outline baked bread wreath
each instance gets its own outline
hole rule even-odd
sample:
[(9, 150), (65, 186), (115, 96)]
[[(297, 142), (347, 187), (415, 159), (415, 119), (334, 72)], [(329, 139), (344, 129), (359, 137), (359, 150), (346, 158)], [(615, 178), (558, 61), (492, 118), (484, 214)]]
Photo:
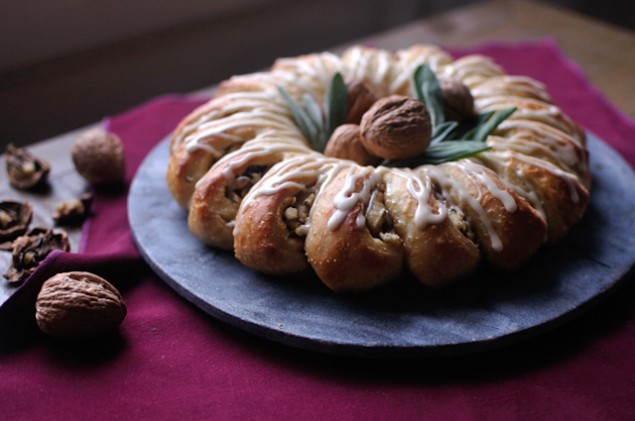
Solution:
[(542, 245), (557, 242), (582, 218), (589, 201), (590, 177), (584, 131), (554, 105), (542, 84), (527, 77), (507, 75), (488, 58), (474, 54), (455, 60), (435, 46), (417, 45), (394, 53), (360, 46), (350, 48), (340, 56), (327, 52), (277, 60), (269, 71), (233, 77), (221, 83), (213, 99), (192, 112), (177, 127), (171, 140), (167, 180), (170, 191), (179, 205), (188, 211), (189, 231), (207, 245), (233, 251), (237, 259), (250, 269), (269, 274), (288, 275), (312, 269), (326, 286), (337, 292), (366, 290), (388, 283), (407, 271), (427, 287), (439, 287), (467, 276), (484, 263), (506, 270), (514, 270), (531, 258)]

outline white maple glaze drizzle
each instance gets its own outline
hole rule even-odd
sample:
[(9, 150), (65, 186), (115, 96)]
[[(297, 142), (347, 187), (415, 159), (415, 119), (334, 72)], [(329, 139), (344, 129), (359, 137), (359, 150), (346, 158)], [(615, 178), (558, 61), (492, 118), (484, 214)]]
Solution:
[(416, 51), (409, 49), (397, 51), (395, 62), (396, 67), (394, 80), (389, 84), (390, 93), (399, 93), (414, 96), (413, 75), (416, 67), (422, 64), (427, 64), (436, 74), (442, 74), (445, 66), (451, 63), (452, 61), (449, 55), (443, 51), (435, 47), (429, 47), (425, 46), (416, 48)]
[[(456, 196), (458, 206), (465, 204), (470, 207), (476, 212), (488, 235), (492, 249), (500, 252), (503, 248), (502, 241), (499, 236), (486, 212), (480, 203), (483, 193), (481, 186), (478, 182), (474, 182), (474, 186), (477, 191), (477, 196), (473, 196), (466, 187), (444, 171), (443, 166), (439, 166), (433, 167), (431, 166), (427, 169), (437, 184), (441, 186), (442, 190), (453, 191)], [(461, 171), (469, 179), (478, 178), (470, 171), (468, 166), (463, 165), (460, 161), (442, 164), (446, 166), (451, 166)]]
[[(328, 185), (341, 171), (348, 171), (344, 185), (333, 200), (334, 211), (327, 224), (329, 230), (336, 230), (358, 203), (367, 204), (377, 183), (381, 182), (386, 170), (406, 178), (406, 192), (418, 203), (413, 220), (417, 227), (440, 223), (448, 216), (446, 202), (438, 201), (436, 213), (430, 204), (433, 185), (454, 192), (460, 205), (473, 208), (487, 233), (494, 250), (502, 250), (502, 242), (480, 201), (485, 189), (502, 204), (507, 213), (516, 211), (517, 204), (509, 190), (526, 199), (544, 218), (545, 214), (537, 195), (526, 185), (515, 185), (502, 178), (505, 189), (497, 183), (496, 178), (473, 160), (464, 160), (449, 164), (474, 181), (477, 197), (471, 195), (467, 188), (445, 172), (442, 166), (424, 166), (416, 170), (361, 167), (347, 161), (329, 159), (310, 151), (290, 116), (290, 112), (277, 93), (277, 87), (282, 86), (297, 100), (306, 92), (321, 100), (334, 72), (341, 71), (344, 77), (364, 81), (383, 94), (402, 92), (411, 85), (412, 72), (418, 64), (427, 63), (439, 75), (459, 78), (472, 90), (478, 112), (512, 106), (516, 96), (524, 98), (517, 103), (518, 110), (502, 124), (488, 142), (493, 150), (482, 154), (481, 161), (496, 172), (512, 157), (528, 164), (542, 168), (565, 181), (569, 187), (571, 201), (579, 201), (578, 189), (583, 188), (573, 171), (585, 173), (587, 169), (581, 155), (584, 146), (574, 124), (551, 103), (543, 85), (528, 78), (504, 75), (501, 68), (488, 59), (480, 56), (468, 56), (453, 62), (446, 53), (435, 47), (424, 46), (400, 51), (393, 55), (385, 51), (359, 47), (350, 48), (340, 57), (327, 53), (277, 60), (271, 71), (232, 78), (254, 89), (224, 91), (217, 101), (226, 101), (221, 111), (212, 111), (186, 126), (175, 143), (187, 142), (187, 151), (203, 149), (220, 158), (227, 151), (226, 142), (243, 144), (240, 150), (229, 154), (217, 162), (229, 161), (222, 173), (229, 182), (251, 160), (270, 153), (287, 153), (288, 157), (269, 171), (258, 184), (258, 189), (251, 189), (243, 201), (248, 204), (259, 194), (275, 194), (283, 189), (304, 189), (313, 182), (318, 194), (321, 186)], [(242, 128), (255, 129), (254, 139), (245, 139), (235, 133)], [(365, 222), (364, 212), (359, 212), (356, 225), (363, 228)], [(531, 156), (547, 157), (549, 161)]]
[[(257, 188), (252, 188), (245, 197), (241, 206), (247, 206), (259, 196), (264, 195), (274, 195), (279, 193), (283, 190), (293, 190), (297, 192), (309, 189), (316, 192), (331, 182), (338, 173), (345, 170), (350, 171), (356, 166), (353, 162), (324, 157), (323, 155), (314, 153), (307, 154), (290, 158), (275, 165), (258, 183)], [(306, 235), (310, 226), (310, 216), (302, 227), (300, 233)]]
[[(498, 155), (498, 151), (488, 151), (479, 155), (478, 160), (488, 167), (495, 171), (498, 175), (500, 180), (509, 188), (525, 199), (539, 214), (544, 222), (548, 223), (545, 210), (536, 192), (529, 183), (524, 182), (522, 183), (512, 182), (505, 177), (506, 169), (509, 165), (507, 160)], [(519, 180), (524, 180), (525, 175), (517, 165), (512, 168)]]
[(489, 78), (474, 86), (471, 92), (474, 98), (478, 100), (484, 98), (503, 95), (527, 97), (542, 100), (546, 102), (551, 102), (551, 99), (543, 84), (527, 77), (519, 76), (501, 75)]
[(514, 106), (518, 109), (507, 119), (511, 121), (514, 120), (538, 121), (560, 130), (566, 133), (571, 133), (573, 137), (577, 135), (575, 124), (564, 115), (557, 106), (545, 102), (527, 98), (515, 100), (505, 96), (499, 96), (475, 100), (475, 106), (482, 111), (489, 111)]
[(302, 163), (307, 161), (313, 163), (319, 162), (318, 160), (310, 159), (311, 153), (306, 156), (293, 157), (277, 164), (268, 172), (264, 176), (259, 183), (258, 188), (250, 190), (244, 198), (243, 203), (247, 205), (260, 195), (273, 195), (284, 189), (294, 188), (299, 190), (306, 187), (305, 183), (298, 180), (303, 180), (310, 179), (314, 174), (317, 179), (317, 171), (301, 168)]
[[(327, 222), (327, 226), (329, 230), (334, 231), (341, 226), (347, 216), (355, 207), (359, 203), (365, 204), (369, 201), (372, 189), (382, 180), (382, 172), (386, 170), (383, 166), (376, 169), (372, 167), (362, 167), (360, 172), (355, 172), (353, 167), (347, 176), (343, 188), (334, 196), (333, 205), (335, 210)], [(365, 222), (365, 218), (361, 211), (356, 220), (357, 227), (360, 228), (364, 226)], [(357, 182), (362, 179), (362, 185), (358, 191)]]
[(315, 153), (305, 155), (291, 158), (282, 162), (269, 172), (260, 185), (258, 191), (253, 194), (254, 198), (260, 195), (273, 195), (284, 189), (294, 188), (300, 190), (307, 188), (310, 185), (321, 185), (326, 182), (341, 168), (352, 166), (344, 161), (329, 159), (325, 160), (323, 156)]
[(363, 80), (364, 72), (363, 74), (365, 68), (368, 68), (369, 55), (361, 53), (365, 50), (361, 47), (353, 47), (344, 54), (343, 59), (347, 66), (349, 71), (349, 75), (354, 79), (359, 80)]
[(514, 213), (517, 209), (517, 204), (512, 195), (503, 188), (500, 188), (491, 176), (482, 165), (477, 164), (469, 160), (456, 161), (456, 165), (463, 170), (466, 175), (468, 174), (479, 181), (484, 185), (485, 185), (492, 195), (501, 202), (508, 213)]
[(381, 85), (385, 86), (392, 69), (392, 61), (390, 57), (388, 51), (383, 54), (379, 54), (376, 66), (375, 78), (374, 81), (376, 85)]
[(271, 133), (266, 132), (259, 135), (242, 148), (225, 156), (218, 161), (218, 165), (225, 165), (222, 171), (224, 178), (229, 182), (233, 181), (240, 170), (246, 166), (250, 162), (258, 158), (273, 154), (285, 154), (291, 156), (294, 154), (305, 154), (310, 153), (309, 149), (291, 138), (277, 138), (271, 139)]
[(567, 184), (569, 191), (569, 196), (572, 203), (578, 203), (580, 199), (578, 190), (586, 191), (586, 188), (580, 183), (579, 179), (575, 174), (567, 172), (555, 165), (547, 161), (531, 156), (520, 154), (515, 154), (509, 150), (504, 152), (498, 152), (506, 158), (507, 158), (513, 155), (518, 160), (543, 169), (551, 173), (555, 176), (563, 180)]
[(579, 140), (559, 130), (538, 121), (510, 120), (502, 123), (497, 131), (502, 137), (497, 147), (496, 143), (492, 144), (493, 148), (499, 150), (510, 149), (528, 155), (547, 156), (551, 162), (556, 163), (559, 167), (573, 170), (579, 173), (584, 173), (588, 171), (586, 161), (582, 159), (583, 147), (579, 144)]
[(409, 170), (393, 169), (394, 173), (406, 179), (406, 188), (409, 194), (414, 198), (417, 203), (414, 216), (414, 223), (420, 230), (431, 224), (437, 224), (443, 222), (447, 216), (447, 208), (444, 203), (438, 201), (438, 211), (435, 213), (430, 205), (430, 201), (433, 190), (431, 178), (428, 171), (429, 166), (420, 167), (420, 171), (416, 174)]
[(457, 60), (443, 69), (443, 76), (457, 78), (461, 80), (468, 88), (472, 89), (478, 84), (491, 77), (502, 75), (504, 74), (501, 68), (488, 58), (478, 55), (469, 55)]

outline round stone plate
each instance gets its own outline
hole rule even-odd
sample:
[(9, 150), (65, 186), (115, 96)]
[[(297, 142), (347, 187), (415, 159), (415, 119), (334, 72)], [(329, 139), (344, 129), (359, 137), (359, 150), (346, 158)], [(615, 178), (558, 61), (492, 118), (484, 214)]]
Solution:
[(324, 288), (312, 272), (285, 278), (261, 275), (243, 267), (231, 254), (205, 247), (188, 232), (185, 212), (174, 202), (166, 187), (165, 174), (168, 158), (168, 141), (164, 140), (149, 154), (139, 169), (131, 186), (128, 209), (132, 234), (142, 255), (157, 274), (178, 293), (212, 316), (246, 331), (292, 346), (330, 353), (372, 357), (417, 357), (469, 353), (503, 346), (537, 335), (570, 319), (599, 301), (626, 276), (635, 263), (635, 242), (631, 238), (635, 230), (635, 174), (619, 155), (595, 136), (588, 135), (593, 177), (592, 201), (582, 222), (557, 246), (542, 249), (526, 266), (512, 273), (500, 273), (485, 269), (461, 284), (441, 291), (430, 291), (407, 277), (384, 289), (356, 295), (337, 295)]

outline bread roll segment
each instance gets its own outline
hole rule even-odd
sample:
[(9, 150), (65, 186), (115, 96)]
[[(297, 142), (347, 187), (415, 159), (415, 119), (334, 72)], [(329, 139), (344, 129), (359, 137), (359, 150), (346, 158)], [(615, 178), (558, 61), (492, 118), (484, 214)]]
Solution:
[(522, 264), (534, 254), (546, 239), (546, 222), (538, 212), (523, 198), (499, 180), (495, 173), (483, 166), (467, 159), (456, 162), (442, 164), (434, 168), (436, 176), (445, 197), (458, 208), (462, 209), (471, 225), (481, 249), (488, 261), (495, 266), (504, 269), (512, 269)]
[(372, 167), (351, 166), (337, 173), (330, 182), (325, 184), (316, 198), (311, 214), (311, 221), (305, 245), (308, 260), (318, 276), (331, 290), (338, 292), (367, 290), (387, 283), (396, 278), (402, 270), (404, 254), (403, 246), (398, 236), (390, 233), (379, 233), (374, 236), (367, 225), (368, 220), (364, 213), (369, 206), (372, 195), (382, 181), (382, 171), (377, 171)]
[(309, 214), (313, 200), (319, 188), (319, 184), (323, 179), (320, 170), (325, 171), (327, 166), (336, 164), (335, 160), (324, 162), (316, 159), (310, 154), (288, 159), (273, 166), (244, 198), (236, 217), (236, 224), (233, 231), (235, 256), (246, 266), (263, 273), (279, 275), (286, 275), (304, 271), (308, 266), (304, 250), (304, 240), (308, 228)]
[[(481, 260), (481, 253), (477, 244), (471, 236), (468, 223), (464, 220), (464, 216), (458, 208), (451, 208), (445, 203), (436, 198), (432, 181), (426, 170), (416, 173), (409, 171), (393, 171), (387, 174), (386, 207), (390, 213), (395, 229), (403, 242), (408, 269), (421, 283), (429, 287), (439, 287), (460, 279), (473, 272)], [(405, 196), (403, 192), (410, 192)]]
[(290, 156), (306, 154), (311, 152), (306, 147), (292, 140), (276, 139), (265, 133), (247, 144), (242, 148), (226, 156), (215, 165), (197, 182), (195, 190), (191, 200), (188, 218), (188, 226), (191, 232), (205, 244), (227, 250), (233, 250), (233, 228), (237, 212), (244, 196), (270, 167)]

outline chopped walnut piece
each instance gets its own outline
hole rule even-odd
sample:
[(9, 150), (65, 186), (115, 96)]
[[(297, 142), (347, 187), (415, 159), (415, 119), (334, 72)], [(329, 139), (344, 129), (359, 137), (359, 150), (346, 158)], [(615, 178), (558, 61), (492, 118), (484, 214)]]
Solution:
[(50, 165), (45, 161), (39, 159), (34, 156), (25, 149), (16, 147), (9, 143), (6, 150), (6, 158), (8, 178), (10, 185), (15, 188), (21, 190), (27, 190), (42, 186), (47, 180), (50, 169)]
[(370, 233), (374, 238), (378, 238), (387, 243), (396, 244), (400, 244), (401, 240), (399, 236), (394, 231), (394, 226), (392, 218), (385, 206), (385, 195), (385, 185), (379, 184), (376, 189), (372, 193), (365, 213), (366, 225)]
[(70, 251), (70, 242), (65, 232), (57, 230), (55, 231), (45, 228), (33, 228), (24, 235), (17, 238), (13, 241), (12, 260), (12, 265), (5, 271), (4, 276), (11, 284), (18, 284), (25, 280), (29, 275), (35, 271), (38, 266), (51, 251), (58, 249), (65, 251)]
[(238, 176), (227, 186), (225, 194), (227, 198), (236, 203), (240, 203), (249, 191), (253, 185), (257, 183), (262, 177), (269, 167), (254, 165), (248, 167), (244, 173)]
[(33, 213), (32, 206), (28, 203), (23, 203), (12, 201), (4, 201), (0, 203), (0, 243), (10, 242), (19, 236), (25, 233), (32, 219)]
[(311, 208), (315, 198), (315, 193), (312, 189), (308, 189), (297, 196), (299, 197), (292, 197), (287, 199), (283, 204), (283, 220), (290, 232), (300, 237), (306, 236), (308, 232), (308, 220)]
[(63, 225), (74, 225), (81, 224), (88, 215), (90, 211), (90, 207), (93, 199), (92, 194), (86, 193), (79, 198), (61, 202), (57, 204), (55, 211), (53, 214), (53, 218), (56, 224)]

